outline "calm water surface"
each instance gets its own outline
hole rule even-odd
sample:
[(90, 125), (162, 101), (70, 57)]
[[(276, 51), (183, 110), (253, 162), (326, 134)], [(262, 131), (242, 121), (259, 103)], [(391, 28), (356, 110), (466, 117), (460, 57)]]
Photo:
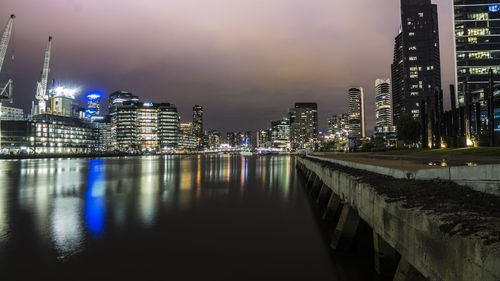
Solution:
[(355, 257), (332, 257), (315, 219), (301, 185), (296, 176), (294, 158), (290, 156), (247, 157), (214, 155), (210, 156), (172, 156), (130, 157), (99, 159), (65, 159), (0, 161), (0, 280), (40, 280), (49, 278), (63, 280), (112, 280), (125, 279), (150, 280), (370, 280), (369, 266), (359, 267)]

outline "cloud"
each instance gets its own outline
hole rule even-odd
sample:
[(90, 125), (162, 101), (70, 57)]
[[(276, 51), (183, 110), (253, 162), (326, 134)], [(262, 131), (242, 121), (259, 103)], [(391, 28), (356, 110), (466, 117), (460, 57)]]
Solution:
[[(109, 93), (118, 89), (130, 90), (147, 100), (166, 101), (177, 103), (185, 120), (189, 118), (192, 104), (203, 104), (206, 108), (206, 128), (216, 128), (224, 130), (254, 130), (268, 126), (268, 121), (281, 118), (295, 101), (316, 101), (319, 105), (322, 128), (328, 115), (345, 112), (347, 108), (347, 88), (351, 86), (364, 86), (366, 95), (368, 127), (373, 127), (374, 79), (389, 77), (393, 50), (393, 41), (399, 25), (399, 0), (370, 1), (326, 0), (248, 0), (244, 1), (224, 0), (152, 0), (144, 1), (122, 0), (49, 0), (43, 1), (5, 0), (0, 3), (0, 10), (17, 13), (14, 34), (16, 56), (22, 57), (9, 66), (16, 79), (15, 104), (27, 109), (34, 96), (34, 87), (40, 71), (44, 46), (48, 35), (54, 35), (52, 77), (62, 83), (67, 82), (80, 85), (83, 91), (99, 88)], [(441, 49), (451, 50), (451, 8), (440, 2)], [(443, 86), (453, 81), (453, 58), (450, 51), (443, 51)]]

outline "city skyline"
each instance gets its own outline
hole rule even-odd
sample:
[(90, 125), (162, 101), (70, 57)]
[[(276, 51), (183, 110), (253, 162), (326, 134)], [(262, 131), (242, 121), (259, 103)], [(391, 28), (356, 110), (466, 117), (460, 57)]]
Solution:
[[(205, 128), (227, 131), (266, 129), (269, 121), (285, 116), (288, 106), (296, 101), (318, 102), (320, 130), (326, 130), (326, 116), (347, 112), (347, 103), (344, 98), (348, 88), (357, 85), (365, 87), (367, 128), (370, 132), (374, 126), (374, 94), (373, 83), (377, 77), (389, 76), (393, 41), (400, 23), (399, 0), (382, 3), (350, 3), (343, 1), (331, 3), (296, 1), (285, 6), (281, 1), (266, 4), (266, 12), (260, 13), (262, 1), (232, 4), (228, 1), (218, 1), (209, 5), (193, 0), (175, 6), (169, 1), (156, 2), (145, 7), (137, 7), (135, 3), (120, 1), (122, 14), (105, 15), (116, 2), (101, 4), (90, 0), (84, 3), (52, 1), (43, 5), (26, 1), (2, 1), (0, 9), (17, 15), (12, 39), (15, 61), (6, 61), (6, 70), (15, 80), (14, 106), (20, 106), (27, 111), (34, 94), (41, 67), (44, 44), (47, 36), (54, 35), (53, 58), (50, 77), (59, 82), (81, 87), (80, 97), (89, 90), (101, 90), (107, 95), (120, 88), (154, 102), (167, 101), (177, 104), (181, 116), (189, 117), (193, 104), (201, 104), (206, 111)], [(447, 3), (438, 3), (442, 50), (443, 86), (447, 95), (447, 85), (453, 82), (453, 53), (445, 51), (453, 49), (451, 9)], [(346, 17), (341, 11), (371, 10), (362, 19)], [(155, 8), (161, 9), (161, 16), (150, 16)], [(129, 24), (125, 21), (133, 12), (136, 19)], [(231, 9), (232, 13), (224, 14), (224, 8)]]

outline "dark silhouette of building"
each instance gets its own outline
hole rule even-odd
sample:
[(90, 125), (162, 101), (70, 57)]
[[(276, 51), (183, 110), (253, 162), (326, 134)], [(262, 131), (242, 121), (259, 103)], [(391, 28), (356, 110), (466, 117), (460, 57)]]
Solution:
[(392, 80), (392, 95), (393, 103), (394, 121), (397, 121), (401, 115), (405, 113), (418, 120), (420, 117), (420, 103), (428, 97), (434, 100), (434, 91), (441, 88), (441, 77), (438, 22), (437, 5), (431, 3), (431, 0), (401, 0), (401, 24), (400, 33), (395, 37), (395, 42), (393, 62), (391, 66)]

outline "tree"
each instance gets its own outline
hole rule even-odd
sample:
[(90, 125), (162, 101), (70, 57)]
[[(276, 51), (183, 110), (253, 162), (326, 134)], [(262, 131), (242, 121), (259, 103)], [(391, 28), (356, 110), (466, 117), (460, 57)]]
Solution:
[(421, 124), (408, 115), (406, 114), (402, 114), (399, 119), (396, 123), (397, 129), (397, 134), (398, 140), (402, 140), (407, 145), (411, 146), (417, 144), (420, 140), (421, 128)]
[(320, 151), (323, 152), (331, 152), (336, 150), (337, 143), (336, 143), (335, 139), (330, 139), (332, 140), (327, 140), (322, 142), (321, 145)]

